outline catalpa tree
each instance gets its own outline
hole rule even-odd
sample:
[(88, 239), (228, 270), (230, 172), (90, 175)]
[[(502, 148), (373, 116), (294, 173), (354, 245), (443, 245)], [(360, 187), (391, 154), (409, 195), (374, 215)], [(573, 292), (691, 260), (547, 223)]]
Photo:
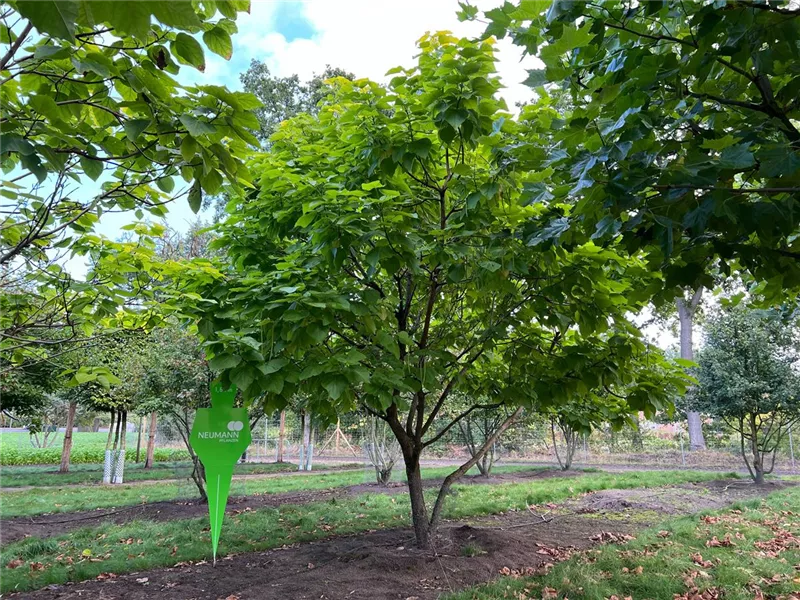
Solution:
[[(251, 397), (266, 395), (267, 408), (282, 408), (290, 398), (301, 395), (316, 414), (329, 416), (358, 407), (385, 421), (400, 445), (407, 473), (416, 542), (426, 548), (432, 541), (450, 486), (477, 461), (523, 409), (536, 401), (556, 405), (571, 394), (600, 387), (632, 384), (626, 364), (648, 351), (624, 315), (641, 307), (660, 284), (641, 262), (587, 242), (568, 249), (546, 240), (552, 207), (531, 203), (527, 191), (543, 174), (519, 171), (509, 152), (524, 131), (495, 96), (499, 86), (491, 41), (473, 42), (441, 33), (422, 38), (417, 66), (394, 70), (390, 85), (340, 79), (317, 116), (301, 115), (283, 124), (271, 140), (271, 151), (255, 160), (249, 168), (260, 176), (258, 193), (229, 203), (231, 216), (220, 229), (219, 246), (229, 251), (231, 267), (194, 285), (202, 299), (186, 309), (195, 316), (211, 357), (210, 365)], [(476, 409), (509, 406), (508, 416), (468, 461), (446, 478), (431, 508), (423, 495), (419, 461), (425, 450)], [(642, 381), (629, 404), (634, 411), (660, 407), (668, 385)], [(478, 400), (458, 411), (448, 410), (457, 389)]]

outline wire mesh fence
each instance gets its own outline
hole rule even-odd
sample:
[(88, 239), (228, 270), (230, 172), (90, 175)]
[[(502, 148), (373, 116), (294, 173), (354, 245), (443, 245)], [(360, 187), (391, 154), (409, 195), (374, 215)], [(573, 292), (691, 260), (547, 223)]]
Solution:
[[(746, 472), (739, 437), (709, 424), (706, 433), (707, 450), (690, 452), (686, 434), (679, 426), (641, 420), (639, 430), (629, 429), (618, 432), (605, 428), (594, 430), (591, 435), (578, 437), (573, 465), (586, 467), (599, 466), (720, 469)], [(369, 452), (370, 428), (368, 419), (361, 415), (347, 415), (332, 425), (312, 427), (309, 446), (304, 445), (301, 415), (287, 412), (282, 428), (279, 415), (259, 419), (252, 427), (252, 443), (241, 460), (249, 464), (284, 462), (296, 465), (310, 453), (312, 468), (317, 470), (336, 465), (361, 465), (374, 476), (373, 465), (374, 453)], [(527, 463), (557, 466), (552, 434), (548, 421), (525, 420), (511, 427), (494, 446), (495, 461), (500, 464)], [(157, 423), (155, 441), (158, 462), (168, 462), (178, 480), (189, 480), (192, 468), (183, 434), (168, 417), (160, 417)], [(0, 451), (5, 466), (16, 463), (5, 460), (24, 452), (33, 452), (34, 458), (16, 464), (57, 464), (64, 432), (56, 433), (47, 448), (36, 448), (25, 431), (0, 431)], [(469, 458), (469, 446), (462, 428), (454, 427), (435, 444), (427, 448), (423, 457), (423, 464), (461, 464)], [(76, 463), (102, 463), (107, 433), (102, 431), (76, 434), (72, 450), (74, 459), (97, 454), (97, 459), (75, 460)], [(775, 474), (800, 474), (800, 451), (797, 445), (798, 431), (791, 431), (784, 439), (776, 454), (774, 470)], [(145, 461), (149, 419), (145, 419), (141, 433), (135, 428), (126, 434), (127, 464), (136, 463), (137, 446), (139, 463)], [(562, 432), (556, 431), (555, 440), (560, 450), (564, 442)]]

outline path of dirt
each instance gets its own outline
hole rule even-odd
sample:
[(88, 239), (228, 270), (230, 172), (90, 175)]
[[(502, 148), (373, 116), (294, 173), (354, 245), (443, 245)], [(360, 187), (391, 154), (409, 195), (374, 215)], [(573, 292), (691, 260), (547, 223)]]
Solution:
[[(98, 525), (104, 522), (111, 522), (119, 524), (141, 519), (162, 521), (208, 516), (208, 506), (193, 500), (175, 500), (134, 505), (116, 509), (68, 512), (4, 519), (0, 521), (0, 540), (6, 544), (28, 536), (43, 538), (55, 536), (79, 528)], [(407, 492), (407, 485), (403, 483), (392, 483), (387, 487), (366, 483), (352, 486), (315, 490), (269, 494), (265, 493), (230, 497), (226, 510), (228, 514), (267, 507), (275, 507), (287, 504), (302, 504), (367, 493), (383, 493), (394, 494)], [(458, 483), (465, 484), (493, 484), (517, 482), (550, 477), (579, 476), (580, 472), (565, 473), (549, 469), (543, 469), (494, 475), (488, 478), (477, 476), (466, 476)], [(423, 480), (424, 487), (440, 486), (442, 478)]]
[(402, 600), (433, 600), (445, 593), (492, 579), (510, 570), (529, 574), (573, 552), (591, 546), (598, 533), (630, 534), (644, 526), (654, 524), (666, 514), (684, 514), (707, 508), (718, 508), (736, 501), (760, 497), (789, 484), (776, 483), (758, 487), (735, 479), (652, 489), (610, 490), (587, 495), (557, 506), (539, 507), (544, 511), (538, 515), (523, 511), (443, 525), (435, 554), (412, 548), (413, 533), (406, 529), (381, 531), (224, 558), (215, 567), (205, 562), (120, 576), (115, 578), (56, 586), (35, 592), (9, 596), (18, 600), (145, 600), (302, 600), (306, 599), (351, 600), (395, 599)]

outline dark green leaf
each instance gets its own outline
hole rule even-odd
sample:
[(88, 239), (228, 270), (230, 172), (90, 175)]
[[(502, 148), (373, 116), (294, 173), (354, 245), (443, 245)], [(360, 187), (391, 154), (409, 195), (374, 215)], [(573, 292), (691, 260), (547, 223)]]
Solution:
[(16, 7), (20, 14), (31, 22), (41, 34), (74, 41), (75, 26), (78, 18), (78, 0), (17, 0)]
[(420, 138), (415, 140), (408, 145), (408, 151), (420, 158), (427, 158), (430, 152), (432, 145), (430, 139), (426, 138)]
[(165, 25), (177, 28), (183, 30), (187, 30), (200, 27), (201, 23), (192, 5), (192, 1), (187, 0), (152, 2), (153, 7), (152, 11), (158, 20)]
[(201, 185), (199, 180), (195, 180), (190, 190), (188, 195), (188, 199), (189, 205), (192, 211), (196, 214), (200, 211), (202, 204), (202, 198)]
[(545, 70), (541, 69), (535, 69), (531, 70), (528, 70), (528, 76), (523, 83), (525, 85), (529, 87), (537, 87), (545, 85), (549, 81), (546, 75)]
[(103, 171), (104, 167), (102, 161), (81, 156), (79, 160), (85, 174), (95, 181), (99, 178)]
[(26, 155), (31, 155), (35, 153), (35, 149), (32, 144), (20, 136), (12, 134), (4, 134), (2, 141), (2, 152), (15, 152)]
[(755, 159), (749, 149), (749, 144), (739, 144), (725, 148), (722, 152), (719, 159), (719, 163), (722, 168), (731, 169), (740, 169), (750, 167), (755, 164)]
[(190, 135), (194, 137), (200, 137), (204, 135), (215, 133), (216, 129), (213, 125), (207, 123), (191, 115), (182, 115), (178, 118), (186, 128)]
[(209, 360), (209, 366), (212, 370), (221, 371), (235, 367), (241, 363), (241, 357), (235, 355), (225, 354), (215, 356), (215, 357)]
[(136, 142), (141, 133), (151, 124), (151, 120), (147, 119), (129, 119), (122, 124), (127, 137), (133, 142)]

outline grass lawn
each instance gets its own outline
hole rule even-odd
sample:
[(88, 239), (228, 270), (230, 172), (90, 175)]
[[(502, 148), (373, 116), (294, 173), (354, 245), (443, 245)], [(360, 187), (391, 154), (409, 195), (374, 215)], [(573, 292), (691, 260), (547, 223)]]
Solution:
[[(5, 466), (0, 469), (0, 486), (9, 488), (30, 486), (43, 487), (82, 484), (102, 484), (103, 466), (96, 464), (70, 465), (70, 472), (64, 474), (58, 473), (58, 467), (47, 465), (12, 467)], [(125, 481), (138, 481), (189, 478), (192, 467), (191, 462), (158, 462), (150, 469), (143, 469), (143, 463), (126, 463), (124, 474)], [(297, 466), (290, 463), (248, 463), (235, 465), (234, 474), (265, 474), (297, 470)]]
[(736, 600), (774, 598), (792, 599), (800, 588), (800, 487), (770, 494), (767, 498), (738, 504), (729, 509), (674, 519), (639, 534), (635, 540), (623, 545), (609, 545), (583, 553), (555, 566), (545, 575), (538, 577), (502, 578), (490, 584), (476, 587), (448, 597), (448, 600), (473, 600), (577, 598), (591, 600), (604, 600), (610, 597), (661, 600), (686, 600), (693, 598)]
[[(198, 494), (195, 485), (188, 478), (185, 482), (143, 486), (139, 485), (92, 486), (82, 488), (65, 488), (45, 487), (29, 490), (0, 492), (0, 518), (6, 518), (58, 512), (67, 512), (126, 506), (149, 502), (196, 498)], [(262, 493), (276, 493), (326, 489), (375, 482), (374, 471), (366, 468), (332, 473), (300, 475), (265, 479), (234, 480), (231, 487), (231, 495), (244, 495)], [(453, 471), (454, 467), (423, 468), (423, 478), (443, 477)], [(495, 468), (492, 473), (497, 473), (530, 470), (528, 466), (505, 466)], [(404, 469), (395, 469), (392, 480), (401, 481), (405, 479)]]
[[(0, 593), (41, 588), (47, 585), (89, 579), (105, 572), (121, 573), (174, 565), (179, 562), (210, 558), (210, 541), (205, 518), (165, 522), (144, 521), (75, 530), (66, 535), (46, 539), (28, 538), (4, 546), (0, 552)], [(409, 526), (410, 510), (407, 495), (396, 496), (367, 494), (357, 498), (262, 509), (226, 518), (220, 543), (220, 555), (269, 549), (292, 543), (321, 539), (332, 535), (362, 532), (372, 529)], [(718, 478), (721, 474), (680, 471), (587, 474), (579, 478), (552, 479), (497, 485), (477, 485), (456, 486), (457, 494), (446, 504), (445, 517), (451, 519), (496, 513), (537, 503), (558, 501), (590, 491), (609, 489), (648, 487)], [(428, 499), (432, 502), (434, 490), (429, 490)]]

